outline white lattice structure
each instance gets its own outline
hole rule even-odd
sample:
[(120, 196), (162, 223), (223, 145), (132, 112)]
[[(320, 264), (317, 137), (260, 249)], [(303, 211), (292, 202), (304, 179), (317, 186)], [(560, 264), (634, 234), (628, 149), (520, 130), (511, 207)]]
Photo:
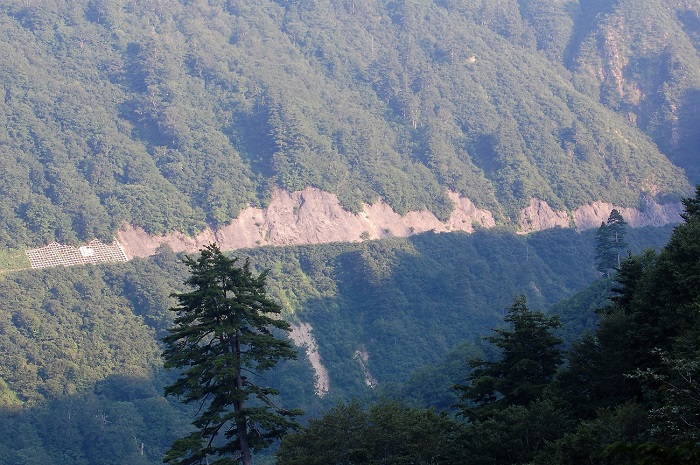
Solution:
[(59, 244), (54, 242), (40, 248), (27, 250), (26, 253), (29, 258), (30, 262), (32, 268), (43, 268), (61, 266), (69, 266), (101, 263), (106, 262), (127, 262), (128, 258), (120, 243), (115, 239), (111, 245), (105, 244), (96, 239), (87, 244), (76, 248), (72, 246)]

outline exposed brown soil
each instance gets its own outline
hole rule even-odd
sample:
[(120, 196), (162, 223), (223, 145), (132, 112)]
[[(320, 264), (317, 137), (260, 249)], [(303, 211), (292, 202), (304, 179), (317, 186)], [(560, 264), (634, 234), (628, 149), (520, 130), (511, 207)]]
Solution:
[(522, 232), (527, 233), (557, 227), (574, 227), (578, 230), (590, 229), (599, 227), (603, 221), (607, 220), (611, 211), (616, 208), (631, 227), (652, 226), (658, 226), (681, 222), (682, 203), (659, 204), (651, 200), (646, 200), (642, 209), (616, 206), (612, 204), (598, 201), (578, 208), (571, 212), (562, 211), (553, 209), (545, 202), (539, 199), (533, 198), (528, 206), (521, 211), (520, 222)]
[[(447, 221), (442, 222), (429, 211), (413, 211), (401, 216), (388, 205), (380, 200), (371, 205), (365, 205), (362, 212), (355, 214), (344, 209), (335, 195), (312, 188), (296, 192), (276, 191), (267, 209), (247, 208), (228, 225), (217, 230), (207, 229), (193, 238), (178, 232), (162, 236), (152, 236), (139, 228), (126, 225), (118, 234), (117, 238), (130, 258), (152, 256), (160, 245), (167, 244), (175, 251), (195, 252), (209, 243), (217, 243), (222, 250), (231, 250), (268, 245), (297, 245), (336, 242), (358, 242), (362, 240), (396, 236), (401, 237), (432, 230), (436, 232), (459, 231), (472, 232), (475, 224), (486, 229), (496, 225), (491, 212), (477, 208), (470, 200), (455, 193), (448, 194), (456, 207)], [(617, 208), (631, 227), (680, 222), (681, 203), (661, 205), (648, 200), (642, 209), (617, 207), (609, 203), (598, 202), (578, 208), (572, 212), (554, 210), (544, 201), (533, 198), (529, 206), (522, 210), (520, 218), (521, 231), (525, 233), (556, 227), (574, 227), (580, 230), (597, 227), (607, 219), (612, 209)]]
[[(450, 218), (443, 223), (428, 211), (410, 212), (402, 216), (381, 200), (365, 207), (357, 214), (344, 210), (335, 195), (312, 188), (297, 192), (275, 191), (268, 209), (247, 208), (228, 225), (215, 231), (208, 229), (193, 238), (181, 233), (172, 233), (165, 236), (153, 236), (138, 228), (127, 226), (118, 233), (118, 239), (129, 258), (153, 255), (161, 244), (167, 244), (175, 251), (195, 252), (202, 247), (216, 242), (223, 251), (267, 245), (294, 245), (336, 242), (350, 242), (394, 236), (404, 237), (431, 230), (436, 232), (459, 231), (472, 232), (475, 225), (485, 228), (496, 226), (491, 212), (479, 209), (468, 199), (453, 193), (449, 194), (455, 206)], [(609, 215), (612, 209), (617, 208), (631, 227), (680, 222), (681, 204), (660, 205), (650, 200), (640, 209), (617, 207), (609, 203), (598, 202), (578, 208), (571, 212), (555, 210), (542, 200), (533, 198), (528, 206), (521, 211), (520, 220), (521, 232), (526, 233), (557, 227), (573, 227), (580, 230), (598, 227)], [(329, 373), (323, 363), (309, 323), (292, 324), (291, 338), (299, 348), (303, 348), (315, 373), (315, 393), (322, 398), (330, 389)], [(368, 368), (369, 353), (362, 347), (355, 352), (355, 357), (362, 366), (367, 386), (374, 387), (377, 383)]]
[(215, 241), (223, 251), (267, 245), (296, 245), (338, 242), (358, 242), (364, 239), (374, 239), (393, 236), (403, 237), (431, 230), (436, 232), (457, 231), (472, 232), (475, 224), (485, 228), (493, 227), (495, 223), (492, 213), (478, 208), (468, 199), (450, 192), (450, 196), (456, 207), (447, 222), (440, 221), (429, 211), (410, 212), (403, 216), (398, 214), (389, 206), (381, 201), (365, 206), (362, 212), (355, 214), (344, 209), (335, 195), (312, 188), (292, 193), (281, 190), (275, 192), (267, 209), (247, 208), (228, 225), (215, 231), (208, 229), (193, 238), (181, 233), (172, 233), (165, 236), (153, 236), (138, 228), (126, 225), (118, 234), (118, 239), (130, 257), (152, 256), (160, 245), (167, 244), (176, 252), (184, 251), (193, 252)]

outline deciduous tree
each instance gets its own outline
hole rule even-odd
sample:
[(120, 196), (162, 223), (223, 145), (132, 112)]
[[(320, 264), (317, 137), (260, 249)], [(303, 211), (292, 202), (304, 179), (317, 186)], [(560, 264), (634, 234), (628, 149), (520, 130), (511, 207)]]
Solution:
[(277, 465), (375, 464), (399, 465), (404, 464), (436, 465), (462, 463), (465, 454), (460, 441), (464, 433), (463, 425), (452, 417), (432, 410), (405, 406), (397, 403), (384, 401), (365, 409), (357, 400), (347, 404), (339, 404), (320, 418), (311, 420), (303, 430), (285, 436), (277, 455)]

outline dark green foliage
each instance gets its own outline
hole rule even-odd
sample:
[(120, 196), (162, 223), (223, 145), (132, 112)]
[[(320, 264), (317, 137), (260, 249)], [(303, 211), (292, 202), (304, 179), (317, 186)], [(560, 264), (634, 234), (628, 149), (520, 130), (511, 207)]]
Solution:
[(594, 418), (600, 408), (610, 408), (630, 400), (640, 400), (642, 394), (639, 383), (625, 376), (632, 374), (636, 368), (636, 359), (627, 360), (627, 346), (622, 339), (628, 334), (624, 327), (625, 321), (617, 315), (601, 320), (601, 325), (595, 335), (586, 334), (573, 346), (568, 355), (566, 368), (558, 374), (555, 386), (557, 391), (577, 418), (585, 419)]
[(165, 394), (177, 396), (185, 403), (193, 403), (199, 406), (197, 418), (192, 422), (195, 432), (175, 441), (163, 461), (175, 464), (202, 464), (212, 458), (216, 464), (251, 463), (251, 451), (265, 448), (289, 429), (297, 426), (293, 419), (302, 412), (282, 409), (275, 404), (272, 397), (280, 392), (276, 389), (260, 386), (258, 381), (250, 378), (272, 368), (281, 360), (296, 358), (296, 353), (290, 341), (278, 338), (272, 330), (290, 331), (290, 324), (280, 318), (281, 308), (266, 296), (265, 282), (266, 272), (255, 277), (247, 260), (241, 268), (237, 264), (238, 259), (226, 257), (214, 244), (203, 248), (198, 259), (186, 257), (184, 261), (192, 274), (186, 282), (193, 290), (175, 295), (179, 305), (171, 309), (176, 313), (174, 325), (163, 340), (166, 345), (163, 355), (165, 368), (183, 370), (176, 381), (165, 388)]
[(599, 309), (609, 305), (609, 298), (613, 282), (609, 279), (599, 279), (582, 291), (573, 295), (572, 297), (559, 302), (551, 306), (548, 313), (559, 317), (562, 323), (562, 328), (556, 332), (564, 341), (565, 346), (570, 347), (574, 342), (579, 340), (586, 334), (594, 331), (599, 321)]
[[(123, 276), (127, 269), (139, 275), (142, 260), (126, 264), (25, 271), (0, 277), (0, 293), (4, 302), (11, 303), (2, 308), (0, 326), (0, 344), (2, 348), (0, 394), (0, 463), (47, 463), (65, 465), (104, 463), (156, 464), (162, 462), (162, 455), (173, 438), (173, 433), (186, 427), (185, 413), (164, 400), (161, 394), (162, 379), (158, 371), (160, 350), (152, 327), (144, 325), (143, 319), (134, 312), (117, 276)], [(169, 279), (163, 274), (158, 279)]]
[(597, 231), (596, 238), (596, 261), (598, 271), (609, 276), (610, 270), (615, 269), (619, 269), (621, 264), (621, 255), (628, 245), (625, 239), (627, 224), (617, 209), (613, 209), (610, 214), (606, 223), (602, 223)]
[(628, 245), (625, 240), (625, 238), (627, 231), (627, 224), (617, 209), (613, 209), (610, 214), (607, 221), (608, 233), (610, 237), (611, 246), (616, 252), (616, 261), (619, 269), (620, 261), (621, 261), (620, 254)]
[(5, 439), (0, 446), (0, 459), (2, 463), (17, 464), (49, 463), (59, 465), (115, 464), (124, 463), (143, 465), (154, 465), (162, 462), (162, 456), (175, 435), (187, 429), (187, 418), (192, 412), (184, 412), (179, 405), (167, 402), (158, 391), (161, 381), (157, 377), (109, 376), (86, 391), (54, 399), (34, 408), (14, 412), (3, 409), (0, 415), (0, 431)]
[[(657, 254), (650, 252), (626, 259), (617, 275), (612, 304), (602, 310), (600, 323), (595, 333), (582, 339), (569, 354), (567, 367), (560, 374), (557, 384), (560, 397), (570, 403), (571, 411), (581, 418), (601, 417), (598, 408), (611, 408), (632, 400), (638, 402), (646, 411), (648, 426), (637, 438), (618, 438), (613, 441), (638, 444), (652, 440), (662, 445), (627, 449), (636, 453), (639, 460), (655, 460), (654, 453), (672, 454), (677, 446), (690, 439), (697, 441), (699, 406), (696, 401), (698, 387), (696, 381), (700, 320), (696, 311), (700, 297), (700, 230), (698, 217), (685, 211), (686, 222), (676, 227), (669, 243)], [(684, 205), (692, 207), (700, 195), (699, 191), (695, 199), (684, 199)]]
[[(452, 349), (466, 340), (476, 340), (503, 319), (503, 309), (511, 304), (514, 295), (525, 293), (532, 304), (546, 307), (595, 279), (591, 232), (580, 234), (570, 230), (559, 229), (526, 236), (518, 236), (502, 231), (483, 231), (473, 234), (424, 234), (405, 239), (395, 238), (378, 242), (250, 251), (256, 262), (271, 269), (272, 283), (284, 289), (282, 302), (299, 311), (299, 319), (311, 323), (326, 365), (337, 368), (331, 372), (331, 384), (346, 395), (356, 395), (365, 389), (362, 368), (354, 353), (364, 347), (369, 354), (368, 371), (381, 383), (406, 381), (410, 373), (427, 363), (437, 363)], [(433, 334), (424, 339), (421, 334)]]
[(700, 462), (700, 447), (697, 442), (692, 441), (688, 441), (673, 447), (665, 447), (657, 443), (650, 442), (636, 445), (630, 445), (623, 443), (617, 443), (610, 446), (605, 450), (603, 456), (606, 457), (624, 456), (633, 457), (637, 465), (693, 465)]
[(689, 349), (696, 353), (700, 352), (697, 334), (691, 334), (681, 350), (677, 350), (673, 353), (665, 353), (657, 351), (661, 359), (661, 367), (654, 369), (638, 370), (634, 377), (649, 384), (660, 385), (660, 402), (651, 412), (651, 417), (656, 426), (656, 437), (670, 443), (676, 443), (687, 440), (697, 441), (700, 437), (700, 384), (697, 379), (700, 374), (700, 363), (697, 358), (690, 358)]
[(21, 272), (12, 279), (0, 277), (0, 293), (6, 303), (0, 315), (0, 346), (3, 352), (0, 376), (11, 390), (10, 399), (16, 399), (28, 406), (39, 404), (46, 400), (79, 392), (99, 380), (116, 373), (129, 374), (135, 376), (147, 376), (153, 367), (159, 364), (159, 349), (151, 329), (143, 324), (140, 318), (131, 312), (129, 301), (106, 283), (107, 276), (119, 270), (121, 266), (107, 266), (103, 268), (90, 267)]
[(604, 451), (610, 444), (620, 441), (633, 442), (643, 441), (647, 438), (650, 425), (648, 412), (640, 405), (632, 403), (625, 403), (615, 408), (599, 410), (594, 419), (581, 421), (569, 430), (560, 438), (547, 444), (537, 455), (534, 463), (548, 465), (590, 464), (631, 465), (635, 463), (624, 459), (600, 458)]
[[(395, 387), (395, 393), (410, 392), (410, 403), (443, 408), (455, 402), (451, 386), (466, 377), (464, 360), (477, 356), (489, 358), (498, 354), (472, 343), (503, 319), (502, 309), (512, 303), (513, 294), (527, 293), (529, 303), (544, 309), (595, 279), (593, 231), (579, 233), (561, 228), (521, 237), (502, 231), (484, 231), (474, 234), (430, 234), (378, 242), (248, 250), (253, 262), (270, 270), (269, 293), (292, 317), (311, 324), (324, 364), (331, 374), (331, 390), (322, 400), (314, 396), (313, 374), (304, 357), (281, 363), (264, 375), (266, 384), (280, 389), (280, 405), (301, 405), (312, 416), (319, 416), (338, 401), (367, 393), (363, 374), (354, 352), (364, 344), (369, 354), (368, 368), (381, 387), (411, 379), (405, 389)], [(172, 324), (170, 293), (187, 291), (182, 284), (188, 277), (186, 266), (168, 248), (162, 248), (156, 256), (120, 264), (13, 272), (0, 274), (0, 301), (5, 302), (0, 323), (0, 379), (1, 414), (0, 463), (80, 464), (107, 463), (159, 464), (175, 438), (189, 435), (195, 410), (159, 395), (174, 379), (159, 372), (158, 341)], [(667, 240), (670, 228), (629, 230), (630, 248), (657, 247)], [(437, 373), (428, 367), (412, 375), (414, 370), (439, 360), (459, 346), (445, 363), (448, 373)], [(97, 421), (105, 413), (108, 423)]]
[(567, 412), (549, 400), (532, 402), (529, 406), (511, 405), (495, 412), (486, 419), (468, 423), (463, 445), (469, 453), (459, 462), (471, 465), (503, 465), (537, 463), (533, 459), (547, 447), (549, 443), (559, 438), (570, 428), (572, 423)]
[[(579, 44), (579, 51), (572, 61), (575, 85), (584, 92), (622, 114), (627, 115), (634, 124), (648, 134), (668, 157), (684, 169), (693, 183), (699, 182), (697, 151), (692, 148), (697, 146), (698, 97), (696, 91), (700, 66), (697, 60), (698, 34), (697, 11), (692, 7), (672, 8), (665, 0), (656, 0), (643, 3), (628, 0), (615, 2), (585, 2), (580, 6), (583, 11), (590, 4), (599, 5), (590, 9), (590, 20), (582, 23), (589, 27)], [(610, 60), (608, 53), (611, 49), (601, 45), (611, 38), (610, 32), (617, 25), (624, 25), (612, 43), (618, 52), (616, 60)], [(625, 77), (621, 80), (605, 78), (616, 72), (622, 72)], [(660, 42), (654, 31), (665, 30), (665, 40)], [(640, 20), (648, 14), (655, 18), (654, 24)]]
[(298, 432), (286, 435), (277, 454), (277, 465), (319, 465), (340, 464), (355, 465), (386, 464), (452, 464), (461, 462), (466, 452), (459, 443), (464, 427), (452, 418), (434, 411), (408, 407), (392, 402), (382, 402), (364, 409), (358, 401), (347, 404), (339, 404), (320, 418), (310, 420), (309, 425)]
[[(615, 285), (612, 279), (605, 278), (598, 280), (582, 291), (569, 298), (559, 302), (550, 307), (549, 312), (559, 316), (563, 324), (563, 329), (558, 332), (564, 338), (566, 345), (570, 345), (585, 333), (594, 331), (599, 319), (600, 310), (609, 307), (612, 299), (618, 299), (611, 292), (613, 287), (621, 290), (619, 285)], [(632, 253), (640, 255), (634, 260), (626, 260), (621, 265), (626, 268), (631, 265), (638, 266), (642, 264), (648, 250), (660, 250), (668, 241), (673, 231), (674, 225), (668, 225), (661, 228), (648, 227), (627, 229), (627, 234), (629, 249)], [(624, 272), (616, 275), (616, 279), (625, 279)]]
[(606, 275), (609, 269), (615, 267), (616, 261), (616, 255), (614, 251), (611, 247), (611, 234), (608, 225), (604, 221), (597, 230), (596, 237), (596, 256), (597, 270)]
[(615, 406), (629, 400), (641, 400), (643, 393), (640, 384), (628, 376), (638, 368), (656, 362), (651, 350), (656, 342), (661, 342), (663, 336), (657, 332), (652, 322), (637, 321), (632, 315), (636, 291), (644, 275), (652, 267), (656, 257), (653, 252), (649, 251), (645, 254), (632, 257), (622, 263), (621, 268), (615, 276), (615, 283), (612, 288), (613, 294), (610, 298), (611, 304), (605, 306), (600, 310), (601, 317), (595, 336), (587, 335), (574, 345), (570, 353), (568, 367), (560, 374), (559, 383), (567, 391), (566, 398), (570, 401), (573, 409), (583, 418), (587, 418), (599, 408)]
[(473, 369), (467, 379), (470, 384), (456, 386), (463, 401), (468, 403), (462, 407), (463, 414), (472, 419), (487, 418), (495, 412), (510, 406), (527, 406), (542, 396), (546, 387), (553, 379), (558, 367), (562, 361), (562, 354), (559, 347), (563, 341), (552, 332), (562, 325), (556, 316), (548, 317), (539, 312), (533, 312), (527, 308), (524, 295), (516, 298), (504, 320), (509, 324), (508, 329), (493, 329), (494, 335), (484, 338), (501, 350), (500, 358), (494, 362), (478, 359), (471, 360), (469, 364)]
[(433, 408), (439, 411), (453, 411), (458, 401), (458, 395), (453, 387), (464, 380), (464, 360), (483, 355), (483, 350), (474, 343), (466, 342), (449, 352), (441, 363), (426, 365), (414, 371), (404, 383), (387, 383), (378, 387), (380, 397), (395, 399), (425, 408)]
[(663, 272), (661, 277), (659, 268), (662, 264), (671, 244), (686, 225), (678, 226), (671, 241), (659, 256), (652, 251), (626, 259), (615, 277), (610, 304), (601, 309), (601, 319), (595, 334), (586, 336), (572, 348), (567, 368), (560, 374), (559, 381), (573, 407), (581, 417), (586, 418), (594, 413), (597, 408), (613, 406), (633, 399), (639, 401), (643, 400), (645, 388), (640, 380), (632, 377), (636, 370), (658, 367), (661, 361), (658, 351), (672, 350), (678, 337), (682, 336), (688, 326), (690, 316), (679, 310), (685, 307), (678, 298), (675, 305), (666, 308), (666, 299), (659, 301), (657, 295), (666, 295), (676, 279)]
[(700, 219), (700, 184), (696, 188), (696, 193), (695, 197), (685, 198), (682, 201), (685, 208), (684, 213), (680, 216), (687, 222)]

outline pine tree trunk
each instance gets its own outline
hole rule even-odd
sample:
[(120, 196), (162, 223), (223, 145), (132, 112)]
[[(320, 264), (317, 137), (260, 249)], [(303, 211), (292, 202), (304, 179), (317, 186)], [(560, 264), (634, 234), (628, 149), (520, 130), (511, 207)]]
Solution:
[[(247, 426), (245, 417), (241, 418), (236, 421), (237, 432), (241, 453), (241, 459), (242, 465), (252, 465), (252, 457), (247, 435)], [(239, 361), (241, 356), (238, 334), (233, 339), (233, 351)], [(236, 387), (239, 391), (243, 391), (243, 378), (239, 368), (235, 379)], [(243, 408), (243, 401), (234, 401), (234, 411), (239, 413)]]
[[(252, 465), (252, 457), (250, 447), (247, 438), (247, 426), (245, 420), (237, 421), (237, 431), (241, 452), (241, 459), (242, 465)], [(242, 403), (240, 403), (240, 407), (242, 408)]]

